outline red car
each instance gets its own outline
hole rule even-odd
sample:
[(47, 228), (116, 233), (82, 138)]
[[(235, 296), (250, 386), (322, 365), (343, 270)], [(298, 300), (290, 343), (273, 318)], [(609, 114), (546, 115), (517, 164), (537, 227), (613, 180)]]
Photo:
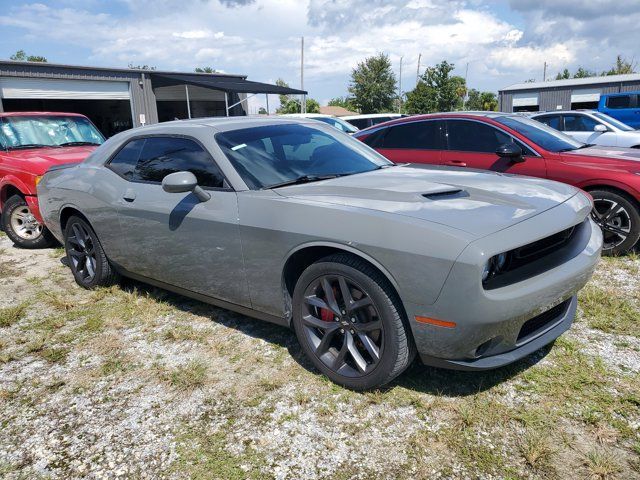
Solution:
[(104, 141), (104, 137), (86, 116), (72, 113), (34, 112), (17, 112), (15, 113), (0, 113), (0, 203), (2, 228), (15, 245), (25, 248), (36, 248), (48, 246), (54, 243), (54, 239), (42, 224), (36, 194), (36, 186), (42, 175), (52, 166), (68, 163), (81, 162), (99, 145)]
[(640, 150), (593, 146), (579, 142), (539, 122), (520, 115), (491, 112), (458, 113), (419, 115), (388, 122), (357, 132), (354, 136), (375, 149), (392, 161), (430, 164), (481, 169), (546, 178), (570, 184), (589, 192), (594, 200), (593, 218), (604, 232), (604, 253), (617, 254), (627, 252), (637, 243), (640, 236)]

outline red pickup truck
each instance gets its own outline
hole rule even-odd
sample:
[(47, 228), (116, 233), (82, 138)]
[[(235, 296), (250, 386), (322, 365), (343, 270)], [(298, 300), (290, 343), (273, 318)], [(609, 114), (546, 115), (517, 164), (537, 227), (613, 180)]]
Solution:
[(16, 246), (24, 248), (39, 248), (53, 245), (54, 239), (42, 224), (36, 194), (36, 187), (42, 175), (52, 166), (61, 164), (81, 162), (99, 145), (104, 142), (104, 138), (88, 118), (80, 114), (49, 112), (17, 112), (13, 113), (0, 113), (0, 203), (2, 228)]

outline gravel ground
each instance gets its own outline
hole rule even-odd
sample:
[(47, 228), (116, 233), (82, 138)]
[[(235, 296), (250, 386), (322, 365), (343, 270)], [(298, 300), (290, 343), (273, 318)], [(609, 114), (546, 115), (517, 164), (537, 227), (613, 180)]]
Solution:
[[(14, 249), (6, 237), (0, 236), (0, 478), (277, 478), (363, 478), (640, 478), (640, 272), (638, 256), (604, 260), (590, 285), (574, 327), (552, 346), (500, 371), (481, 373), (450, 372), (414, 365), (388, 389), (360, 394), (339, 388), (318, 374), (302, 356), (291, 331), (132, 282), (114, 288), (89, 292), (78, 288), (61, 260), (60, 249), (29, 251)], [(609, 298), (618, 302), (605, 311), (597, 298)]]

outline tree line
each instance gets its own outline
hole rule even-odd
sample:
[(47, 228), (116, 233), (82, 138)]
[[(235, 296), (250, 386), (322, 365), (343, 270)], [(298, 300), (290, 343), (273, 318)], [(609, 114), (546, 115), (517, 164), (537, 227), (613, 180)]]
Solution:
[(557, 73), (555, 80), (558, 80), (574, 78), (587, 78), (601, 76), (606, 76), (636, 73), (636, 67), (637, 63), (633, 60), (629, 61), (624, 58), (620, 55), (618, 55), (614, 64), (610, 69), (602, 71), (600, 73), (584, 68), (581, 65), (572, 75), (566, 67), (562, 72)]

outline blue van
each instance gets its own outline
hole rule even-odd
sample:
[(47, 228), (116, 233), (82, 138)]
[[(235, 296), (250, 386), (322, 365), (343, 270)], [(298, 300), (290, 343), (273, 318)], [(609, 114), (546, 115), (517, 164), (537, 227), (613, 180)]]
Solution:
[(626, 93), (605, 94), (600, 96), (598, 107), (598, 111), (606, 114), (630, 126), (635, 129), (640, 129), (640, 92), (624, 92)]

